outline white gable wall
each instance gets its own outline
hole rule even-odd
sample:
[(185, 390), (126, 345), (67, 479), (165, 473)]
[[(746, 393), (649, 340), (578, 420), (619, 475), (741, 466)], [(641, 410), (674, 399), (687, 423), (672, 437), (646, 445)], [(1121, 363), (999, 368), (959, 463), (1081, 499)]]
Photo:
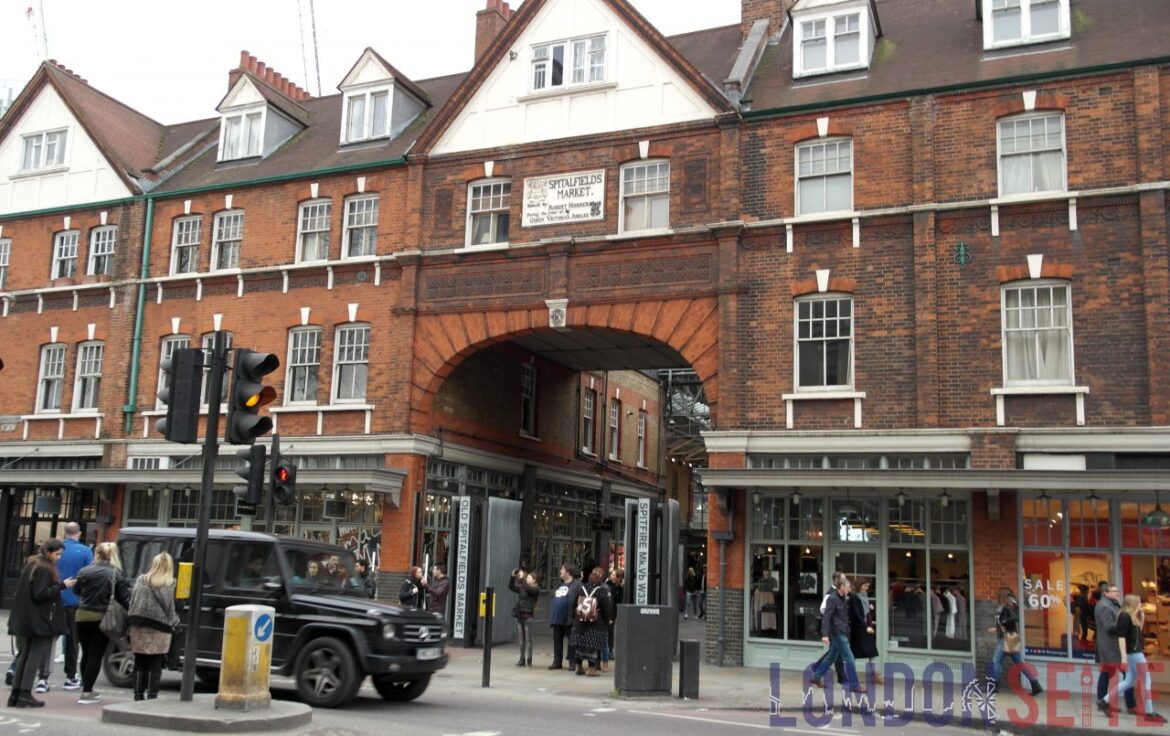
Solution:
[[(448, 153), (713, 118), (718, 112), (601, 0), (549, 0), (510, 49), (517, 57), (504, 56), (434, 146), (433, 154)], [(531, 92), (532, 46), (548, 42), (599, 34), (607, 34), (606, 83)]]
[[(124, 198), (134, 194), (118, 176), (115, 169), (84, 130), (53, 87), (46, 85), (6, 137), (0, 141), (0, 214), (37, 210)], [(64, 165), (46, 172), (24, 174), (20, 172), (25, 134), (68, 129)]]

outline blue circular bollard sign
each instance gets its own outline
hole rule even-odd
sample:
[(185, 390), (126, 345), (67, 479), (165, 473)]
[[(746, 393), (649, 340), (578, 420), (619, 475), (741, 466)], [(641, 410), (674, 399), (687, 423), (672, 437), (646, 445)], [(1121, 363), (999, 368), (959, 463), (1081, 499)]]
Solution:
[(273, 631), (273, 619), (271, 615), (264, 613), (257, 618), (254, 627), (254, 636), (257, 642), (262, 643), (266, 642), (271, 638)]

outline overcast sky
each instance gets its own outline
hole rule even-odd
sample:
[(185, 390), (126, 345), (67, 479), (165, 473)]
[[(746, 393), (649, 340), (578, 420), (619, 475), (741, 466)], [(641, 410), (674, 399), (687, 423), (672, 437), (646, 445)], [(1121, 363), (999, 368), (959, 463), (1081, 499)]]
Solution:
[[(236, 66), (243, 48), (316, 96), (317, 86), (310, 35), (309, 0), (0, 0), (0, 80), (16, 81), (18, 90), (41, 62), (34, 25), (25, 14), (29, 8), (42, 17), (49, 58), (57, 59), (98, 89), (163, 123), (173, 123), (216, 116), (214, 109), (227, 90), (227, 72)], [(472, 66), (475, 14), (487, 0), (314, 0), (321, 94), (336, 94), (338, 84), (366, 46), (371, 46), (409, 78), (421, 79), (466, 71)], [(737, 23), (741, 0), (633, 0), (633, 5), (666, 35)], [(305, 27), (305, 51), (302, 55), (302, 19)]]

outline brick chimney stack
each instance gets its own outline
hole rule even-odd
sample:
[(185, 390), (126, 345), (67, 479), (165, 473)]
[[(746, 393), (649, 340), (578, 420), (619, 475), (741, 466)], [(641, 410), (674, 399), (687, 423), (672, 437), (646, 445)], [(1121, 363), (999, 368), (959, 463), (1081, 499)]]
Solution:
[(746, 39), (754, 22), (764, 19), (770, 20), (766, 36), (770, 37), (778, 33), (784, 21), (785, 15), (795, 4), (797, 0), (741, 0), (741, 39)]
[(479, 60), (487, 49), (504, 28), (507, 22), (511, 19), (513, 12), (508, 3), (501, 0), (487, 0), (486, 8), (477, 12), (475, 46), (475, 61)]
[(259, 60), (244, 49), (240, 55), (240, 61), (238, 67), (229, 72), (229, 91), (237, 82), (243, 72), (247, 72), (274, 89), (295, 101), (300, 101), (311, 98), (310, 94), (284, 77), (264, 62)]

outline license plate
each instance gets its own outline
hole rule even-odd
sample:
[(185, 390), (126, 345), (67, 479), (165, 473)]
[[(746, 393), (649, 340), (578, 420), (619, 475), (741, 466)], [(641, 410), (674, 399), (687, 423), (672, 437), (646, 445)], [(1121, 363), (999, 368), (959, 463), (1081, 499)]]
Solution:
[(419, 648), (416, 655), (418, 660), (431, 660), (438, 659), (442, 654), (442, 647), (426, 647), (424, 648)]

